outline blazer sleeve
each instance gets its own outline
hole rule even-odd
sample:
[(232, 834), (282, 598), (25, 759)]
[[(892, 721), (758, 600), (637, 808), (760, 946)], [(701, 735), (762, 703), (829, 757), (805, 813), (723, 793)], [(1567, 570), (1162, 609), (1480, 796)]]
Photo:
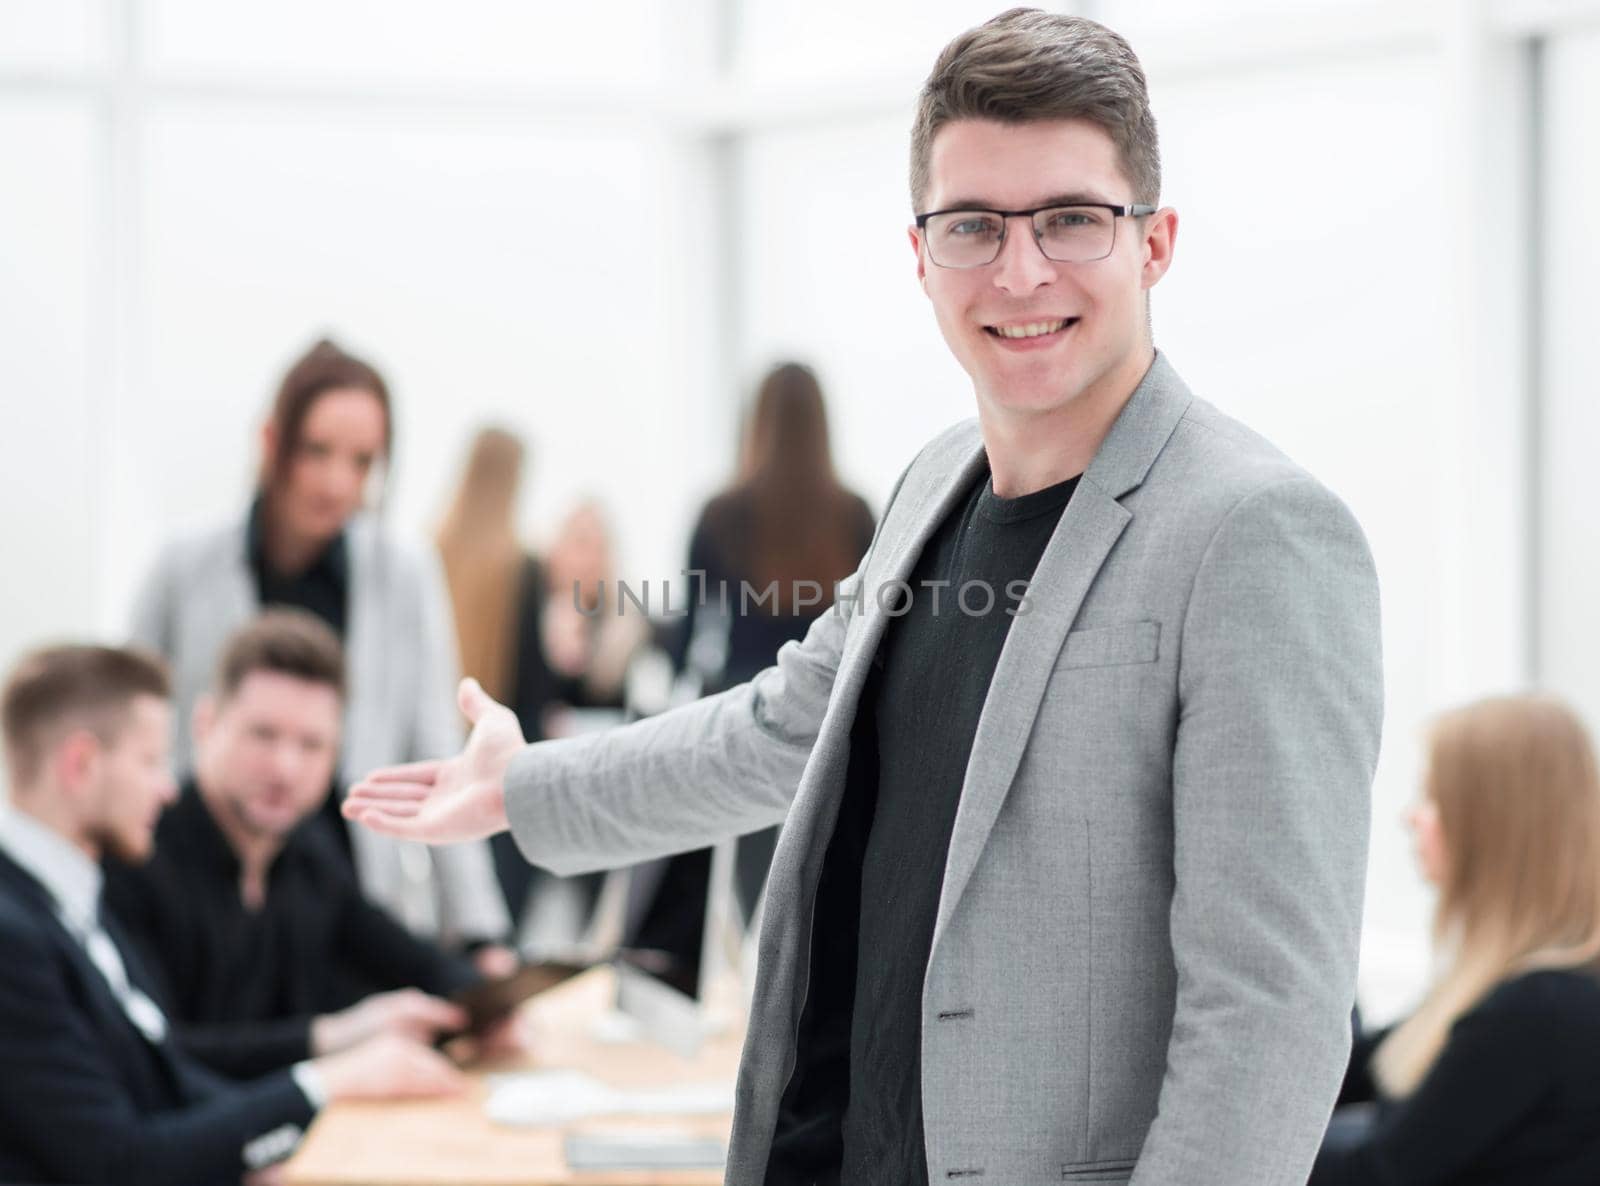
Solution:
[[(444, 581), (438, 559), (430, 549), (417, 558), (418, 638), (406, 642), (419, 648), (419, 669), (414, 694), (411, 761), (450, 756), (460, 751), (464, 740), (462, 721), (456, 702), (456, 688), (460, 677), (456, 640)], [(511, 923), (486, 842), (474, 842), (430, 848), (439, 902), (441, 934), (457, 941), (501, 941), (510, 933)]]
[(1301, 1186), (1306, 1180), (1348, 1065), (1373, 775), (1381, 731), (1382, 681), (1377, 580), (1363, 534), (1342, 502), (1303, 475), (1261, 486), (1241, 499), (1218, 525), (1196, 570), (1178, 644), (1178, 715), (1172, 773), (1175, 885), (1169, 919), (1178, 991), (1158, 1109), (1132, 1178), (1132, 1186)]
[(62, 982), (53, 953), (23, 932), (4, 935), (7, 958), (0, 961), (0, 1050), (4, 1051), (7, 1072), (0, 1076), (0, 1142), (23, 1153), (56, 1183), (122, 1183), (128, 1186), (209, 1186), (239, 1177), (247, 1169), (245, 1149), (260, 1137), (305, 1127), (313, 1111), (287, 1070), (249, 1084), (225, 1086), (202, 1072), (188, 1073), (187, 1059), (168, 1047), (183, 1088), (203, 1088), (205, 1095), (184, 1106), (153, 1113), (139, 1110), (120, 1085), (120, 1076), (104, 1047), (103, 1039), (75, 1007), (71, 988)]
[(783, 822), (826, 714), (848, 630), (868, 595), (864, 580), (893, 503), (916, 460), (897, 479), (878, 530), (857, 570), (841, 584), (839, 598), (814, 621), (803, 640), (783, 644), (774, 663), (743, 685), (611, 731), (531, 745), (513, 759), (505, 779), (506, 808), (513, 836), (527, 859), (561, 876), (612, 868), (698, 848)]
[(310, 1030), (312, 1019), (308, 1014), (261, 1021), (198, 1024), (173, 1022), (179, 1047), (210, 1069), (233, 1079), (250, 1079), (289, 1067), (310, 1057)]

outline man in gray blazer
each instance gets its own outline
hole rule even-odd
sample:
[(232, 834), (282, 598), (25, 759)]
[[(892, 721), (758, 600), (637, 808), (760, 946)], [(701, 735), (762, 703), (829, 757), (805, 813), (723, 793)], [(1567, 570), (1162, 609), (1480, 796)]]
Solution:
[(1140, 66), (1122, 38), (1085, 19), (1016, 9), (957, 39), (940, 56), (922, 94), (911, 142), (916, 267), (947, 343), (973, 380), (978, 415), (926, 444), (899, 480), (867, 557), (808, 635), (746, 686), (605, 735), (523, 747), (511, 714), (466, 684), (461, 704), (477, 725), (459, 758), (377, 772), (353, 789), (345, 811), (385, 834), (447, 843), (510, 828), (528, 859), (562, 873), (616, 866), (784, 822), (770, 880), (728, 1167), (729, 1183), (1125, 1182), (1143, 1186), (1300, 1186), (1306, 1179), (1346, 1063), (1382, 689), (1376, 579), (1361, 531), (1340, 501), (1265, 441), (1193, 395), (1151, 342), (1146, 294), (1170, 265), (1178, 219), (1161, 208), (1155, 130)]

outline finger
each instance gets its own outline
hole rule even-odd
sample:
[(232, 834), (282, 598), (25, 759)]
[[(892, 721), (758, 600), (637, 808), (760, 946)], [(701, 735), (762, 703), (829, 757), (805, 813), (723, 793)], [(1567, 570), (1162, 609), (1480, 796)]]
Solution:
[(396, 783), (375, 785), (359, 783), (349, 789), (344, 802), (377, 803), (423, 801), (432, 794), (434, 788), (421, 783)]
[(402, 801), (377, 803), (366, 801), (356, 801), (346, 800), (340, 807), (342, 816), (347, 820), (367, 824), (373, 816), (386, 816), (397, 819), (412, 819), (422, 810), (422, 804)]
[(398, 839), (414, 840), (425, 839), (423, 827), (413, 817), (418, 809), (412, 808), (409, 815), (396, 814), (394, 810), (369, 807), (359, 807), (345, 813), (347, 817), (374, 832)]
[(358, 805), (355, 818), (359, 820), (366, 816), (373, 814), (394, 819), (413, 820), (424, 810), (424, 804), (408, 802)]
[(452, 1002), (436, 997), (424, 995), (409, 1003), (409, 1008), (413, 1017), (436, 1030), (457, 1030), (465, 1028), (468, 1018), (465, 1010)]
[(418, 1063), (418, 1069), (425, 1077), (445, 1090), (460, 1090), (468, 1081), (467, 1076), (444, 1055), (427, 1048), (419, 1048), (416, 1053), (423, 1061)]
[(498, 979), (508, 976), (515, 972), (520, 962), (516, 953), (506, 946), (497, 944), (483, 947), (473, 955), (473, 961), (479, 972), (486, 977)]
[(493, 702), (477, 680), (470, 676), (461, 681), (458, 690), (458, 705), (468, 720), (475, 724), (483, 713)]
[(358, 785), (383, 784), (398, 782), (405, 783), (413, 782), (428, 785), (437, 781), (438, 775), (444, 764), (443, 760), (433, 759), (380, 768), (373, 771), (363, 778)]

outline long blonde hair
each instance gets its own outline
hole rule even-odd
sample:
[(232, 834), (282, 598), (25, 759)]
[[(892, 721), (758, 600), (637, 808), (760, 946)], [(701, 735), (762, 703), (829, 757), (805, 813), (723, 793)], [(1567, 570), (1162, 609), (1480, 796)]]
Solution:
[(1488, 698), (1444, 714), (1434, 725), (1425, 791), (1437, 808), (1445, 855), (1433, 928), (1439, 974), (1420, 1008), (1385, 1040), (1375, 1056), (1375, 1075), (1387, 1094), (1400, 1097), (1414, 1091), (1436, 1061), (1456, 1020), (1508, 977), (1541, 968), (1577, 968), (1600, 960), (1600, 778), (1589, 736), (1573, 711), (1546, 696)]
[(436, 539), (452, 601), (462, 674), (476, 678), (490, 695), (504, 704), (511, 691), (515, 673), (517, 593), (524, 553), (516, 531), (515, 513), (524, 455), (523, 443), (507, 430), (491, 427), (481, 430), (474, 439), (463, 477)]

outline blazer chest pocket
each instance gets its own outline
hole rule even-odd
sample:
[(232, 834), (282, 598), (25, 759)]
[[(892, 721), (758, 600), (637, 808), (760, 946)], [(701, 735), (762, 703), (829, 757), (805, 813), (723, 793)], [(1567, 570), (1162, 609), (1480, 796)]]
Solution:
[(1069, 632), (1055, 666), (1056, 670), (1117, 666), (1155, 662), (1159, 654), (1160, 623), (1155, 621), (1140, 621)]

